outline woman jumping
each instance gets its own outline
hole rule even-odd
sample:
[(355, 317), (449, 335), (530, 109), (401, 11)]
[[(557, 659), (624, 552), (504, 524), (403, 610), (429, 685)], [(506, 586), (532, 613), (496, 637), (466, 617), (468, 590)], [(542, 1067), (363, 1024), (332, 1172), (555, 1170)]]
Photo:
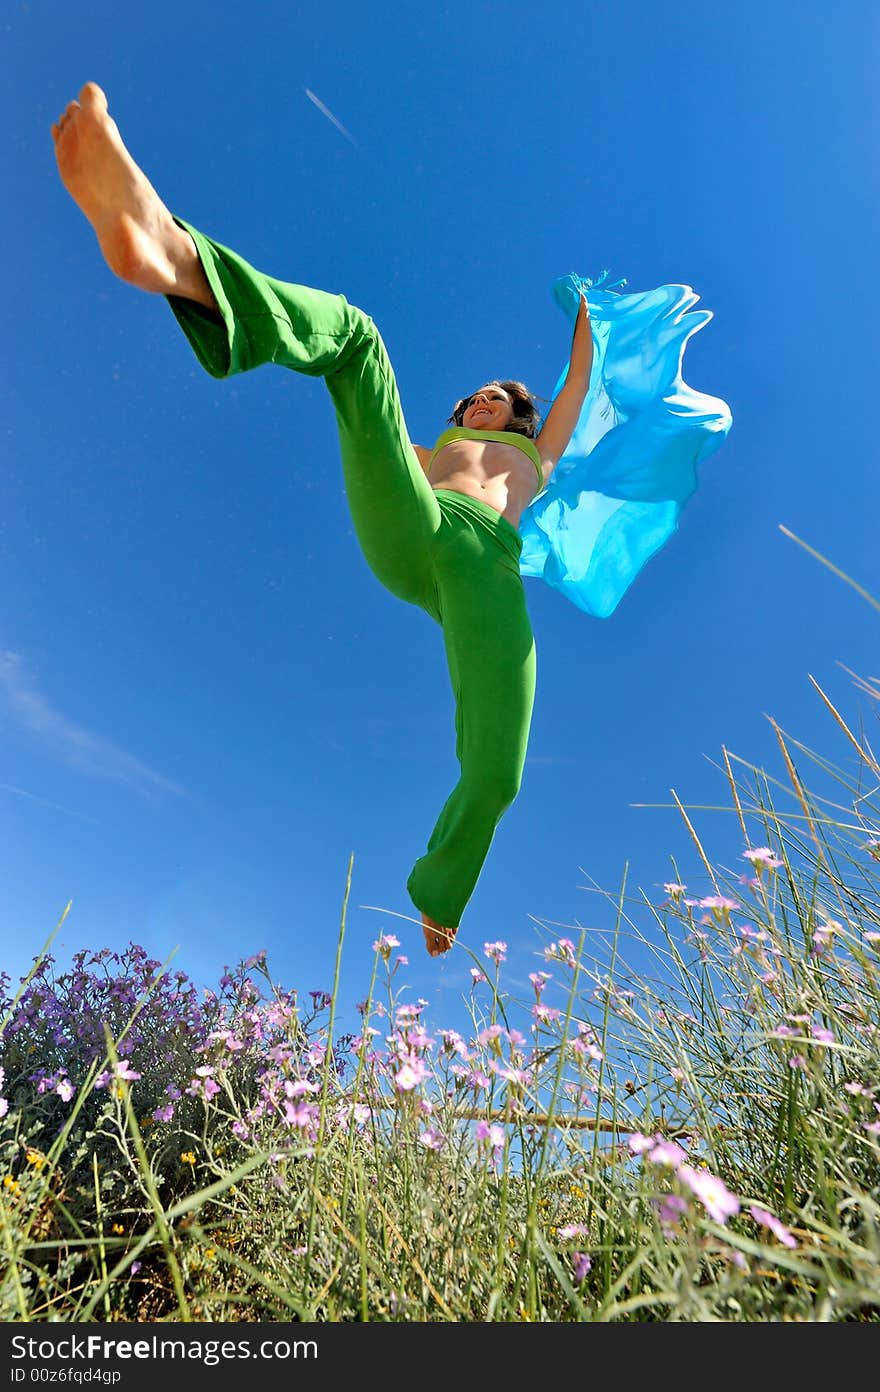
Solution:
[(346, 494), (358, 540), (372, 572), (394, 595), (423, 609), (441, 626), (456, 705), (455, 725), (460, 776), (406, 885), (420, 915), (430, 956), (448, 951), (480, 874), (498, 823), (518, 792), (524, 765), (535, 690), (535, 650), (520, 570), (520, 519), (566, 450), (588, 390), (594, 348), (586, 299), (581, 294), (566, 380), (541, 426), (532, 396), (520, 381), (492, 381), (459, 401), (433, 450), (411, 444), (388, 356), (372, 319), (341, 296), (273, 279), (170, 213), (123, 143), (100, 86), (88, 82), (51, 129), (62, 182), (92, 225), (107, 263), (118, 277), (144, 290), (165, 296), (204, 369), (219, 379), (270, 362), (325, 380), (336, 411)]

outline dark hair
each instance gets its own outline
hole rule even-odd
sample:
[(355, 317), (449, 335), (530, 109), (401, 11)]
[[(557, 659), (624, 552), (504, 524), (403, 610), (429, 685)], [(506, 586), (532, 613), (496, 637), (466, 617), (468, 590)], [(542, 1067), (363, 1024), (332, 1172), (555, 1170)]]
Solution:
[[(523, 382), (512, 380), (492, 380), (484, 385), (503, 389), (510, 396), (513, 409), (513, 418), (506, 428), (512, 432), (520, 433), (533, 440), (537, 434), (541, 419), (534, 397)], [(462, 426), (464, 414), (476, 392), (457, 402), (447, 422)]]

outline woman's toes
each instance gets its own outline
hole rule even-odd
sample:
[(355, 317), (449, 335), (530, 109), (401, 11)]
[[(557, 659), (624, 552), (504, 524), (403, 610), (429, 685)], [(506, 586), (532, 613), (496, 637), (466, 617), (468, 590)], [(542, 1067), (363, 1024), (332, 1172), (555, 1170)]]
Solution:
[(106, 110), (108, 106), (106, 95), (100, 87), (95, 82), (88, 82), (82, 88), (79, 99), (82, 104), (100, 108)]

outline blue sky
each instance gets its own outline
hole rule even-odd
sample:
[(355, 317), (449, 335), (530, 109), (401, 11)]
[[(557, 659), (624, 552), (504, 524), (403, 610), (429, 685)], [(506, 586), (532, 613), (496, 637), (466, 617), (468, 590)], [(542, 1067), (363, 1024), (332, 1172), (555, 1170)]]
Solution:
[(450, 2), (441, 6), (325, 4), (60, 6), (37, 0), (5, 9), (8, 138), (3, 147), (7, 313), (0, 602), (0, 852), (3, 967), (20, 975), (70, 900), (56, 955), (135, 940), (211, 985), (227, 963), (265, 947), (276, 979), (303, 992), (330, 984), (349, 855), (355, 858), (343, 972), (343, 1003), (363, 995), (376, 933), (396, 931), (410, 960), (406, 978), (438, 1024), (453, 1022), (471, 963), (463, 952), (430, 962), (416, 924), (380, 913), (414, 915), (404, 882), (456, 777), (451, 695), (436, 627), (380, 589), (357, 550), (342, 488), (332, 409), (322, 383), (268, 368), (219, 384), (200, 371), (166, 304), (115, 281), (57, 176), (48, 127), (88, 78), (103, 85), (126, 142), (172, 210), (274, 275), (343, 293), (374, 316), (389, 348), (413, 439), (431, 445), (457, 397), (487, 376), (517, 376), (548, 396), (569, 352), (570, 328), (550, 297), (554, 277), (610, 269), (633, 289), (685, 282), (716, 317), (687, 347), (685, 381), (730, 403), (735, 422), (665, 550), (649, 562), (611, 619), (591, 620), (538, 580), (526, 581), (538, 649), (538, 694), (523, 790), (502, 824), (460, 933), (467, 946), (506, 939), (514, 982), (535, 968), (536, 920), (597, 931), (613, 923), (613, 908), (590, 885), (616, 896), (626, 864), (630, 892), (659, 902), (674, 859), (693, 890), (711, 892), (669, 789), (677, 790), (714, 861), (740, 869), (743, 843), (729, 805), (720, 750), (781, 772), (768, 713), (794, 736), (849, 767), (849, 751), (807, 679), (811, 673), (852, 721), (869, 717), (841, 666), (876, 675), (876, 613), (778, 529), (784, 524), (877, 595), (878, 469), (874, 444), (878, 215), (876, 168), (878, 9), (873, 3), (680, 4)]

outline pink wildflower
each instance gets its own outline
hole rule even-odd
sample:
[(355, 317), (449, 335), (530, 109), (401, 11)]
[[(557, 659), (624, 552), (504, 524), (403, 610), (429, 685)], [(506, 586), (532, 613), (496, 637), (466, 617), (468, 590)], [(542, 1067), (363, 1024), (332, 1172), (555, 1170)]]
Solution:
[(420, 1060), (416, 1059), (410, 1062), (404, 1063), (395, 1076), (395, 1084), (398, 1091), (403, 1092), (411, 1091), (423, 1081), (427, 1075), (427, 1070)]
[(157, 1122), (167, 1122), (173, 1119), (175, 1109), (172, 1103), (168, 1103), (163, 1106), (155, 1109), (152, 1114), (152, 1119)]
[(655, 1140), (646, 1136), (640, 1132), (636, 1132), (629, 1136), (628, 1141), (628, 1145), (630, 1150), (634, 1155), (641, 1154), (650, 1149), (655, 1145)]
[(531, 1012), (533, 1017), (537, 1020), (548, 1022), (552, 1022), (558, 1020), (561, 1015), (561, 1011), (556, 1008), (541, 1004), (535, 1004), (532, 1008)]
[(686, 891), (687, 887), (686, 885), (673, 882), (663, 884), (664, 892), (674, 900), (681, 898)]
[(584, 1281), (592, 1266), (592, 1259), (588, 1254), (580, 1252), (574, 1252), (572, 1255), (572, 1264), (574, 1277), (576, 1281), (580, 1283)]
[(494, 961), (496, 966), (500, 966), (506, 959), (507, 948), (507, 944), (502, 941), (484, 943), (484, 955), (490, 960)]
[(285, 1095), (289, 1098), (296, 1098), (308, 1093), (315, 1094), (320, 1092), (320, 1084), (304, 1079), (298, 1079), (294, 1080), (286, 1079), (283, 1084)]
[(572, 940), (565, 938), (560, 938), (544, 951), (545, 960), (560, 961), (568, 965), (574, 965), (575, 957), (575, 947)]
[(481, 1119), (476, 1123), (475, 1134), (478, 1141), (488, 1140), (491, 1146), (497, 1150), (504, 1146), (504, 1130), (498, 1123), (490, 1123)]
[(731, 912), (741, 907), (737, 902), (719, 895), (705, 897), (699, 901), (699, 907), (710, 909), (716, 920), (720, 922), (728, 919)]
[(775, 856), (769, 847), (759, 847), (745, 851), (742, 857), (746, 859), (760, 872), (762, 868), (773, 869), (780, 868), (784, 862)]
[(790, 1231), (772, 1214), (762, 1208), (755, 1206), (750, 1206), (749, 1211), (756, 1223), (769, 1229), (785, 1247), (792, 1249), (796, 1248), (798, 1244)]
[(467, 1060), (469, 1053), (465, 1041), (457, 1031), (449, 1029), (441, 1029), (439, 1032), (443, 1045), (444, 1052), (455, 1054)]
[(740, 1211), (740, 1204), (737, 1198), (730, 1193), (721, 1179), (705, 1171), (696, 1170), (685, 1163), (678, 1168), (678, 1176), (691, 1190), (703, 1205), (710, 1217), (720, 1224), (725, 1224), (727, 1219)]
[(63, 1078), (56, 1084), (55, 1091), (58, 1096), (65, 1102), (69, 1102), (74, 1095), (75, 1089), (68, 1078)]
[(302, 1129), (308, 1129), (315, 1119), (315, 1108), (303, 1103), (293, 1103), (288, 1101), (284, 1105), (284, 1117), (287, 1124)]
[(489, 1065), (490, 1070), (513, 1086), (520, 1087), (525, 1086), (529, 1080), (529, 1075), (525, 1070), (503, 1066), (495, 1060), (492, 1060)]
[(666, 1166), (670, 1168), (678, 1169), (686, 1159), (686, 1152), (676, 1142), (660, 1140), (653, 1146), (646, 1158), (652, 1163)]
[(398, 938), (391, 934), (381, 934), (377, 940), (372, 945), (372, 950), (380, 955), (386, 963), (389, 961), (392, 949), (400, 947), (400, 943)]
[(485, 1072), (479, 1069), (471, 1069), (466, 1072), (468, 1086), (475, 1091), (487, 1089), (490, 1085), (491, 1080)]
[(578, 1237), (584, 1237), (588, 1235), (588, 1230), (586, 1226), (582, 1224), (574, 1223), (558, 1228), (557, 1232), (559, 1237), (564, 1240), (569, 1240)]
[(431, 1150), (438, 1151), (442, 1150), (446, 1143), (446, 1138), (439, 1132), (432, 1128), (427, 1128), (420, 1133), (418, 1139), (420, 1144)]

